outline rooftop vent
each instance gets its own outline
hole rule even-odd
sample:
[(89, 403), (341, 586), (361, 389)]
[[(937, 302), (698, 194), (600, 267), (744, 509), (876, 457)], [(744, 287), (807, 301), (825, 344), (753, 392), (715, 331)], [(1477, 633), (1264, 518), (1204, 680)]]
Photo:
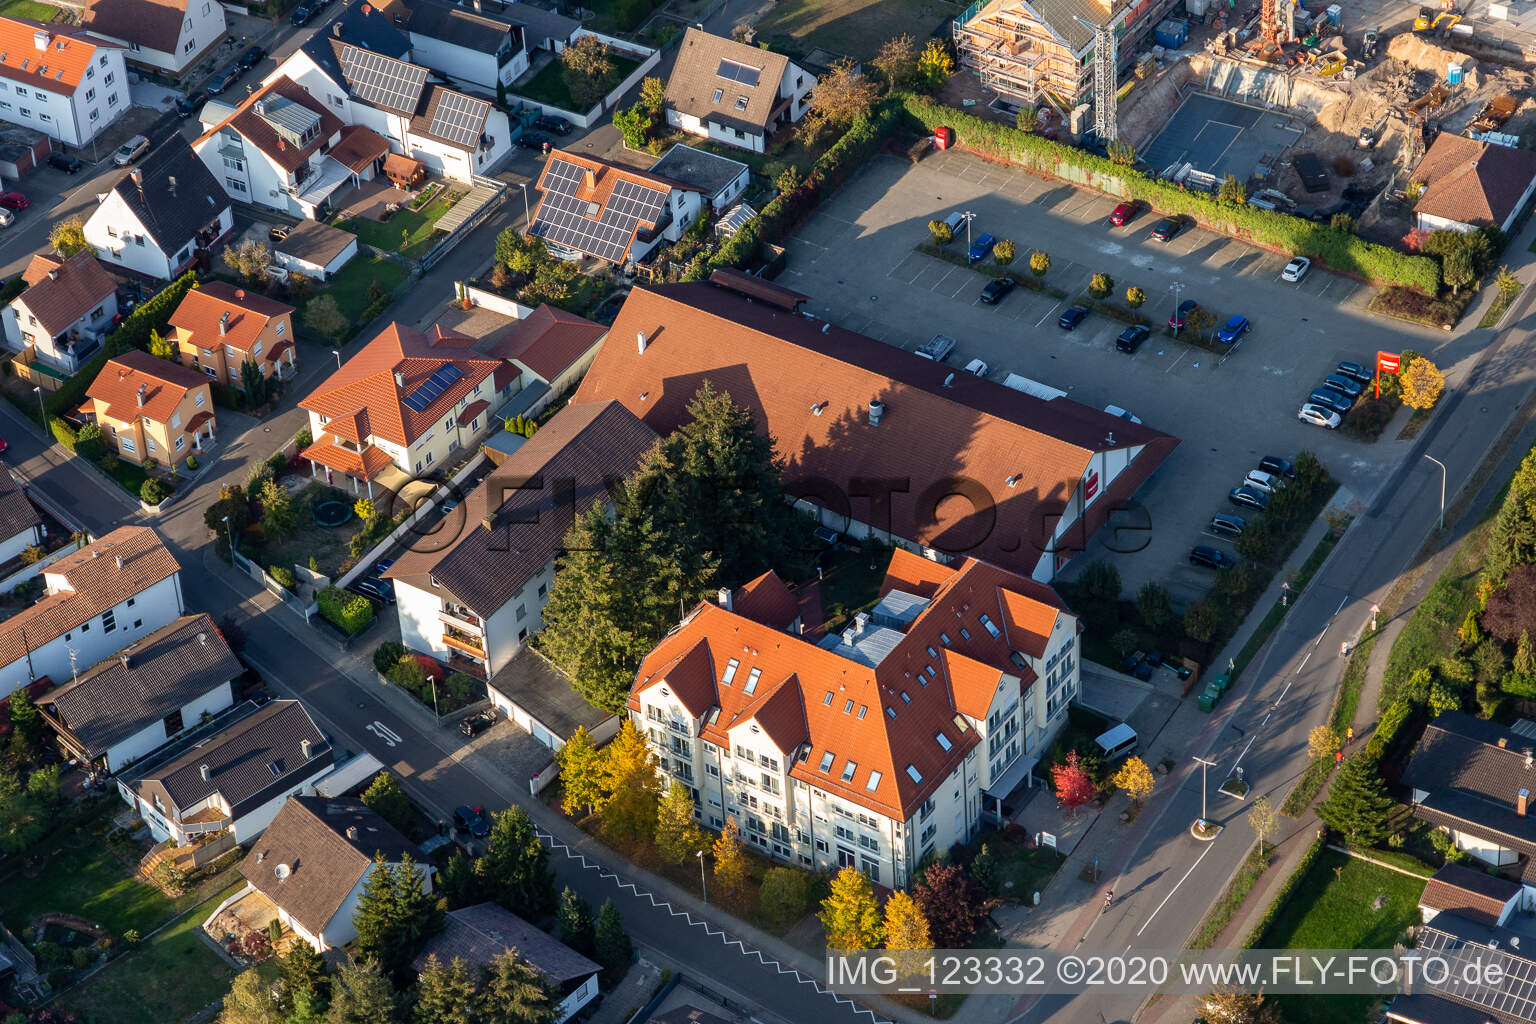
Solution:
[(1011, 489), (1016, 487), (1021, 478), (1021, 474), (1013, 474), (1006, 479), (1007, 486)]
[(646, 332), (640, 330), (637, 334), (637, 350), (638, 354), (644, 354), (648, 344), (648, 338)]
[(34, 44), (36, 49), (42, 51), (47, 50), (50, 42), (50, 34), (46, 31), (39, 31), (34, 34)]
[(885, 410), (885, 403), (877, 398), (869, 402), (868, 407), (868, 422), (871, 427), (875, 427), (879, 425), (883, 417)]
[(956, 375), (952, 372), (946, 376), (942, 386), (946, 388), (951, 388)]
[(306, 761), (312, 757), (312, 742), (307, 738), (301, 740), (301, 754)]
[(230, 319), (230, 313), (226, 310), (221, 316), (219, 323), (219, 335), (222, 337), (227, 336)]
[(119, 570), (123, 569), (125, 564), (122, 556), (118, 555), (115, 559), (116, 566)]
[(200, 776), (203, 781), (206, 782), (211, 780), (211, 768), (206, 764), (202, 764), (199, 769)]
[(348, 840), (356, 842), (360, 834), (356, 825), (349, 825), (346, 829), (345, 833)]
[(394, 373), (394, 379), (395, 383), (398, 388), (405, 388), (405, 377), (403, 371), (397, 370)]
[(278, 863), (274, 869), (274, 875), (279, 881), (287, 879), (291, 875), (292, 871), (291, 867), (286, 863)]
[(205, 646), (207, 645), (207, 634), (204, 632), (200, 632), (198, 635), (200, 645)]
[(177, 183), (175, 176), (168, 176), (167, 180), (168, 184), (168, 188), (170, 195), (174, 197), (176, 193)]

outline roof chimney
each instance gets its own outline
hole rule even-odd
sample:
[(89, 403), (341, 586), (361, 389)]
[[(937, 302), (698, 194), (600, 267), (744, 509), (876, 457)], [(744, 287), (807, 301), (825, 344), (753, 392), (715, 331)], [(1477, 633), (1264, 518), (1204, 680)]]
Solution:
[(199, 769), (199, 772), (202, 780), (206, 782), (211, 780), (211, 768), (206, 764), (202, 764)]
[(59, 276), (59, 269), (55, 267), (49, 269), (47, 273), (48, 279), (51, 281), (57, 281)]
[(732, 597), (732, 593), (730, 587), (721, 587), (718, 591), (718, 602), (721, 607), (728, 611), (733, 610)]
[(489, 512), (481, 518), (481, 526), (488, 532), (494, 531), (495, 527), (495, 523), (494, 516)]
[(397, 387), (403, 389), (405, 386), (405, 378), (402, 370), (396, 370), (394, 373), (394, 380)]
[(879, 425), (883, 417), (885, 410), (885, 403), (878, 399), (872, 399), (868, 405), (868, 422), (871, 427), (875, 427)]
[(279, 150), (282, 151), (286, 150), (287, 146), (286, 140), (279, 138), (277, 141)]
[(37, 50), (45, 51), (49, 48), (50, 34), (46, 31), (39, 31), (34, 34), (34, 45)]
[(138, 388), (136, 394), (137, 406), (141, 408), (144, 406), (147, 392), (147, 384), (141, 383)]
[(643, 354), (646, 350), (648, 343), (647, 332), (641, 331), (637, 333), (637, 346), (638, 354)]
[(139, 168), (134, 168), (130, 173), (130, 178), (140, 190), (142, 197), (143, 179), (143, 171)]
[(868, 613), (860, 612), (854, 616), (854, 627), (859, 634), (862, 634), (867, 628), (870, 617)]
[(230, 317), (229, 311), (225, 311), (221, 316), (219, 323), (219, 335), (222, 337), (227, 336)]
[(583, 179), (583, 187), (590, 189), (596, 189), (596, 183), (595, 172), (590, 169), (585, 169)]
[(312, 746), (311, 741), (307, 738), (301, 739), (301, 754), (305, 760), (309, 760), (312, 756)]
[(1497, 746), (1502, 749), (1503, 748), (1507, 748), (1507, 737), (1500, 736), (1497, 741)]
[(207, 646), (207, 634), (204, 632), (200, 632), (198, 635), (199, 643), (203, 646)]
[(1529, 790), (1525, 788), (1521, 788), (1517, 793), (1516, 800), (1516, 813), (1522, 817), (1526, 816), (1529, 797)]
[(246, 297), (246, 293), (244, 289), (237, 288), (234, 294), (237, 301), (243, 301)]
[(346, 829), (346, 836), (349, 841), (358, 841), (359, 833), (356, 825), (349, 825)]
[(115, 557), (116, 566), (119, 570), (123, 569), (125, 564), (122, 556), (120, 555)]
[(126, 669), (131, 667), (130, 655), (126, 652), (124, 652), (119, 655), (121, 665)]

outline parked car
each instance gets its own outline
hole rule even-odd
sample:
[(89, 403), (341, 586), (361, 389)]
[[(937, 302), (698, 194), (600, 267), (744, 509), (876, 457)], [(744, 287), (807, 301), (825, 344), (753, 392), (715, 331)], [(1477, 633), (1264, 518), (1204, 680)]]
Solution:
[(4, 438), (0, 436), (0, 453), (8, 452), (8, 441)]
[(968, 262), (973, 263), (985, 259), (992, 251), (996, 243), (995, 237), (990, 233), (982, 233), (969, 248), (967, 254)]
[(1341, 361), (1336, 368), (1336, 372), (1352, 379), (1364, 385), (1373, 383), (1373, 375), (1371, 371), (1358, 362), (1348, 361)]
[(1235, 343), (1240, 337), (1250, 329), (1251, 324), (1245, 316), (1233, 314), (1218, 332), (1217, 339), (1221, 342), (1227, 344)]
[(243, 75), (243, 69), (236, 65), (230, 67), (218, 76), (211, 80), (207, 90), (210, 95), (217, 95), (221, 94), (233, 85)]
[(1329, 429), (1336, 429), (1342, 424), (1342, 417), (1336, 412), (1313, 404), (1307, 403), (1302, 405), (1297, 414), (1299, 420), (1308, 424), (1325, 427)]
[(83, 169), (84, 163), (79, 158), (63, 153), (51, 153), (47, 160), (48, 165), (72, 175)]
[(1174, 313), (1170, 315), (1168, 323), (1169, 329), (1180, 330), (1186, 326), (1187, 318), (1189, 314), (1200, 308), (1198, 301), (1191, 299), (1181, 302)]
[(467, 737), (472, 738), (495, 725), (497, 718), (494, 710), (488, 709), (463, 719), (459, 726), (461, 732)]
[(1151, 238), (1158, 241), (1167, 242), (1179, 234), (1183, 226), (1182, 219), (1175, 216), (1161, 219), (1152, 229)]
[(1254, 488), (1244, 485), (1233, 488), (1229, 492), (1229, 500), (1235, 505), (1251, 508), (1262, 511), (1266, 508), (1269, 500), (1268, 496)]
[(1289, 261), (1282, 272), (1282, 280), (1286, 282), (1299, 283), (1306, 275), (1310, 268), (1310, 259), (1303, 257), (1296, 257)]
[(290, 17), (290, 23), (295, 27), (301, 27), (309, 22), (314, 16), (316, 12), (316, 8), (309, 3), (302, 3), (295, 8)]
[(377, 601), (387, 604), (394, 604), (396, 600), (392, 583), (387, 580), (376, 579), (368, 577), (363, 577), (356, 580), (351, 584), (349, 589)]
[(1242, 534), (1246, 524), (1243, 518), (1234, 514), (1224, 513), (1217, 513), (1212, 516), (1207, 528), (1208, 532), (1234, 539)]
[(119, 167), (125, 167), (140, 157), (150, 149), (150, 143), (148, 138), (142, 135), (136, 135), (126, 141), (113, 155), (113, 163)]
[(973, 359), (964, 366), (965, 372), (977, 377), (982, 378), (986, 377), (989, 371), (989, 367), (987, 363), (980, 359)]
[(546, 146), (552, 146), (552, 141), (548, 136), (541, 133), (524, 131), (517, 139), (517, 143), (521, 148), (536, 150), (541, 150)]
[(1295, 474), (1294, 468), (1288, 460), (1276, 456), (1266, 455), (1260, 459), (1257, 468), (1270, 474), (1284, 477), (1288, 479), (1294, 478)]
[(10, 211), (0, 208), (0, 227), (8, 227), (15, 223), (16, 215)]
[(1140, 210), (1140, 202), (1133, 201), (1126, 203), (1122, 203), (1116, 206), (1109, 217), (1109, 223), (1114, 226), (1124, 226), (1134, 219)]
[(1115, 405), (1107, 405), (1104, 409), (1105, 413), (1124, 419), (1135, 424), (1140, 424), (1143, 422), (1138, 417), (1126, 410)]
[(375, 562), (374, 567), (374, 574), (381, 577), (395, 563), (395, 559), (389, 558), (384, 558)]
[(486, 818), (482, 807), (472, 807), (465, 805), (460, 805), (453, 810), (454, 825), (458, 830), (466, 831), (471, 835), (478, 838), (482, 838), (490, 834), (490, 825)]
[(12, 210), (22, 210), (27, 208), (31, 203), (24, 193), (17, 191), (0, 192), (0, 207)]
[(196, 91), (177, 101), (176, 108), (177, 116), (182, 119), (186, 119), (196, 115), (201, 108), (206, 103), (207, 97), (203, 91)]
[(1339, 374), (1329, 374), (1324, 378), (1323, 385), (1344, 394), (1352, 399), (1358, 399), (1363, 392), (1364, 386), (1352, 378)]
[(1348, 413), (1353, 403), (1347, 396), (1328, 388), (1316, 388), (1311, 392), (1306, 401), (1311, 404), (1318, 405), (1343, 415)]
[(1065, 330), (1072, 330), (1087, 316), (1089, 311), (1087, 307), (1079, 305), (1075, 305), (1065, 309), (1058, 320), (1058, 326)]
[(535, 127), (563, 136), (570, 134), (573, 129), (573, 124), (561, 116), (545, 114), (536, 118), (533, 123)]
[(1189, 555), (1190, 564), (1216, 569), (1228, 568), (1236, 564), (1236, 560), (1232, 556), (1217, 548), (1206, 545), (1198, 545), (1193, 548)]
[(1143, 325), (1134, 325), (1125, 329), (1116, 339), (1116, 350), (1130, 354), (1133, 354), (1150, 335), (1150, 329)]
[(237, 66), (242, 70), (251, 70), (265, 58), (266, 52), (262, 47), (253, 45), (243, 52), (237, 61)]
[(1250, 470), (1247, 474), (1242, 485), (1252, 487), (1267, 494), (1274, 494), (1280, 487), (1284, 486), (1282, 481), (1271, 474), (1261, 470)]
[(995, 305), (1015, 288), (1016, 283), (1013, 278), (1005, 276), (993, 279), (985, 285), (980, 295), (980, 301), (984, 304)]

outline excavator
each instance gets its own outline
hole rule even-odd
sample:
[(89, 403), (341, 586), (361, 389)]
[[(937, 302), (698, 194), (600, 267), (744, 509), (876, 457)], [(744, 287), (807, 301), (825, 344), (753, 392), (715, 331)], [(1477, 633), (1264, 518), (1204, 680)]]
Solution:
[(1447, 32), (1462, 20), (1462, 13), (1457, 9), (1455, 0), (1440, 0), (1441, 11), (1437, 12), (1428, 7), (1420, 7), (1412, 27), (1415, 32), (1443, 34)]

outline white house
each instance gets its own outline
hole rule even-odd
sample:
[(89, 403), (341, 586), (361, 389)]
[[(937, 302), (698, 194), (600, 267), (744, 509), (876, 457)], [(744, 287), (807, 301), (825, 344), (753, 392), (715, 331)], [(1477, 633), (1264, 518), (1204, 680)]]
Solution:
[(1536, 194), (1536, 154), (1529, 150), (1475, 140), (1444, 131), (1437, 136), (1409, 179), (1424, 189), (1413, 209), (1416, 227), (1425, 230), (1449, 229), (1465, 232), (1490, 225), (1508, 233)]
[(1522, 908), (1522, 886), (1518, 883), (1463, 864), (1447, 863), (1437, 870), (1425, 886), (1418, 903), (1422, 923), (1429, 924), (1442, 914), (1449, 914), (1487, 926), (1502, 926), (1516, 910)]
[(554, 256), (573, 260), (588, 256), (620, 264), (627, 261), (640, 262), (664, 241), (677, 241), (703, 210), (704, 199), (700, 188), (564, 150), (554, 150), (547, 156), (538, 186), (541, 196), (528, 233), (543, 240)]
[(150, 527), (123, 526), (49, 565), (42, 574), (45, 595), (36, 603), (0, 623), (0, 692), (5, 694), (46, 676), (58, 683), (175, 620), (185, 612), (177, 562)]
[(34, 545), (41, 546), (45, 539), (45, 528), (37, 511), (9, 470), (0, 466), (0, 564), (8, 563), (16, 559), (28, 548)]
[(750, 169), (747, 164), (683, 144), (676, 144), (648, 169), (651, 175), (681, 183), (697, 190), (717, 216), (725, 212), (745, 190), (750, 178)]
[(767, 855), (820, 870), (859, 869), (877, 884), (895, 888), (911, 884), (914, 868), (930, 854), (973, 839), (985, 821), (998, 821), (1002, 801), (1023, 781), (1065, 721), (1068, 704), (1079, 688), (1078, 621), (1047, 586), (973, 559), (948, 567), (897, 548), (878, 604), (843, 631), (814, 644), (804, 639), (798, 597), (770, 572), (736, 593), (721, 591), (719, 606), (703, 602), (643, 660), (627, 706), (669, 775), (691, 790), (703, 822), (716, 829), (734, 815), (744, 838)]
[(309, 790), (334, 766), (334, 750), (301, 704), (295, 700), (275, 700), (212, 732), (193, 734), (158, 754), (133, 766), (131, 771), (118, 777), (119, 795), (142, 817), (155, 839), (182, 845), (203, 834), (229, 831), (237, 844), (246, 845), (267, 828), (289, 797)]
[(22, 276), (29, 287), (0, 312), (8, 345), (17, 351), (31, 348), (39, 361), (68, 376), (96, 354), (118, 311), (116, 284), (89, 249), (83, 251), (64, 261), (52, 255), (35, 254)]
[(68, 147), (85, 147), (130, 107), (129, 85), (121, 47), (82, 28), (40, 23), (26, 18), (0, 17), (0, 120), (38, 130)]
[(225, 12), (218, 0), (88, 0), (83, 22), (87, 29), (125, 47), (130, 61), (143, 67), (179, 76), (212, 50), (225, 38), (226, 26)]
[(360, 800), (343, 797), (289, 796), (238, 868), (247, 881), (247, 891), (256, 890), (276, 904), (279, 921), (322, 953), (342, 947), (357, 936), (353, 918), (376, 856), (396, 867), (408, 857), (415, 863), (427, 891), (432, 891), (432, 874), (419, 848)]
[(666, 90), (666, 116), (668, 124), (683, 131), (729, 145), (761, 153), (776, 130), (804, 118), (817, 78), (782, 55), (698, 29), (690, 28), (685, 32)]
[(233, 212), (225, 190), (179, 134), (173, 134), (118, 179), (110, 192), (103, 195), (84, 226), (85, 238), (105, 262), (159, 280), (171, 280), (192, 264), (199, 252), (212, 250), (233, 232)]
[(522, 26), (500, 18), (486, 15), (479, 0), (475, 0), (472, 10), (426, 0), (411, 4), (405, 26), (411, 42), (411, 59), (413, 63), (436, 70), (454, 80), (494, 92), (499, 84), (509, 85), (529, 69), (529, 57)]
[(358, 240), (356, 235), (315, 220), (304, 220), (274, 245), (272, 251), (274, 262), (285, 271), (303, 274), (317, 281), (324, 281), (339, 271), (357, 255)]
[(555, 560), (568, 529), (595, 503), (608, 504), (607, 481), (628, 477), (658, 437), (618, 402), (569, 405), (553, 417), (463, 500), (463, 523), (447, 544), (403, 552), (385, 575), (394, 581), (402, 643), (413, 651), (430, 654), (483, 680), (495, 676), (542, 626), (541, 616), (555, 574)]
[(51, 691), (38, 701), (45, 718), (72, 755), (113, 775), (235, 703), (234, 680), (245, 671), (208, 614), (202, 613), (183, 617), (129, 645)]

